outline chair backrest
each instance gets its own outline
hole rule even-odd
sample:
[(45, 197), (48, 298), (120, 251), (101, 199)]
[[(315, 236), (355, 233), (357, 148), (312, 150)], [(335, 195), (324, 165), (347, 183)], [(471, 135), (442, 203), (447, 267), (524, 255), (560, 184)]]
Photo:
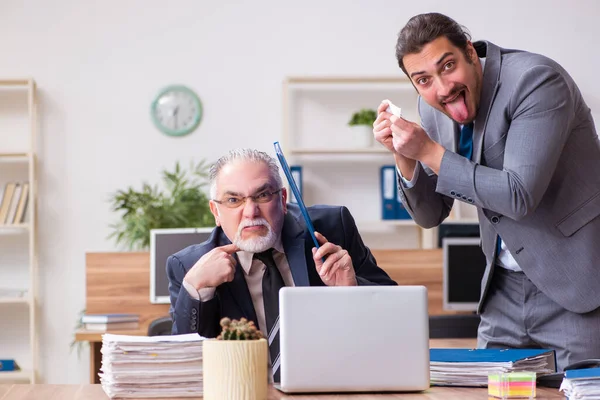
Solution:
[(148, 331), (147, 335), (150, 336), (172, 335), (172, 321), (170, 316), (165, 317), (157, 318), (150, 323), (148, 327)]
[(444, 338), (476, 338), (479, 324), (480, 322), (480, 316), (476, 314), (459, 314), (455, 315), (447, 315), (429, 316), (429, 335), (431, 339)]

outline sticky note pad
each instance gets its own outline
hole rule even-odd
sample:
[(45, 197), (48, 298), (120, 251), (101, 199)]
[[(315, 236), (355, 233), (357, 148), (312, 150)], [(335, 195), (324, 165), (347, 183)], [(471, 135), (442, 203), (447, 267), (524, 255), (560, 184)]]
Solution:
[(500, 399), (515, 399), (519, 398), (524, 399), (532, 399), (536, 397), (536, 372), (510, 372), (508, 373), (498, 373), (488, 375), (488, 395)]

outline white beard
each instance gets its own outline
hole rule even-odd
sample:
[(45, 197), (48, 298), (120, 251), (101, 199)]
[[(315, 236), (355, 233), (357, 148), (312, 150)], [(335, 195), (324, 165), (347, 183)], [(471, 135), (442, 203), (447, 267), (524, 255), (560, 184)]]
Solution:
[[(277, 236), (267, 221), (263, 218), (258, 218), (253, 220), (242, 222), (238, 228), (238, 231), (233, 242), (240, 250), (253, 253), (258, 253), (273, 247), (277, 239)], [(265, 226), (267, 229), (267, 234), (264, 236), (260, 236), (242, 240), (241, 235), (242, 229), (249, 226)]]

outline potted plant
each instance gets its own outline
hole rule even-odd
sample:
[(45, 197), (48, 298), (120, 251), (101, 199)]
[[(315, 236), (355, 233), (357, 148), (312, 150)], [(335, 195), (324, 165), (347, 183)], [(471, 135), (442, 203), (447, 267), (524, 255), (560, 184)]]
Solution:
[(373, 145), (373, 124), (377, 117), (376, 111), (372, 109), (362, 109), (359, 111), (354, 113), (348, 124), (351, 128), (352, 134), (351, 141), (358, 147), (369, 147)]
[(114, 230), (109, 237), (114, 238), (117, 244), (122, 244), (130, 250), (141, 250), (149, 247), (151, 229), (169, 228), (208, 227), (214, 226), (214, 218), (209, 209), (208, 198), (203, 189), (206, 184), (207, 168), (203, 160), (198, 163), (192, 163), (187, 171), (177, 162), (173, 171), (162, 170), (163, 189), (143, 182), (141, 190), (137, 190), (132, 187), (118, 191), (111, 195), (111, 210), (122, 214), (121, 220), (109, 226)]
[(220, 322), (223, 332), (215, 339), (204, 339), (203, 344), (203, 399), (208, 400), (266, 400), (268, 388), (268, 347), (267, 342), (260, 331), (255, 326), (253, 322), (241, 317), (240, 321), (223, 318)]

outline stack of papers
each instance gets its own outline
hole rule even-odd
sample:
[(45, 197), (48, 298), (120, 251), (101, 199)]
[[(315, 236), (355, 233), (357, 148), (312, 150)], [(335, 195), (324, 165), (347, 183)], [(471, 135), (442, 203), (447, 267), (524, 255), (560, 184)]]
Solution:
[(191, 334), (167, 336), (155, 336), (151, 337), (108, 334), (103, 334), (102, 351), (102, 363), (100, 377), (101, 384), (106, 394), (111, 398), (145, 398), (200, 397), (202, 393), (202, 337), (197, 334)]
[(588, 369), (572, 370), (567, 370), (560, 388), (569, 399), (577, 399), (596, 400), (600, 399), (600, 368), (586, 368)]
[(432, 385), (445, 386), (463, 386), (486, 387), (488, 383), (488, 375), (493, 374), (524, 371), (533, 372), (539, 375), (552, 373), (556, 371), (555, 355), (553, 350), (534, 349), (430, 349), (430, 380)]

